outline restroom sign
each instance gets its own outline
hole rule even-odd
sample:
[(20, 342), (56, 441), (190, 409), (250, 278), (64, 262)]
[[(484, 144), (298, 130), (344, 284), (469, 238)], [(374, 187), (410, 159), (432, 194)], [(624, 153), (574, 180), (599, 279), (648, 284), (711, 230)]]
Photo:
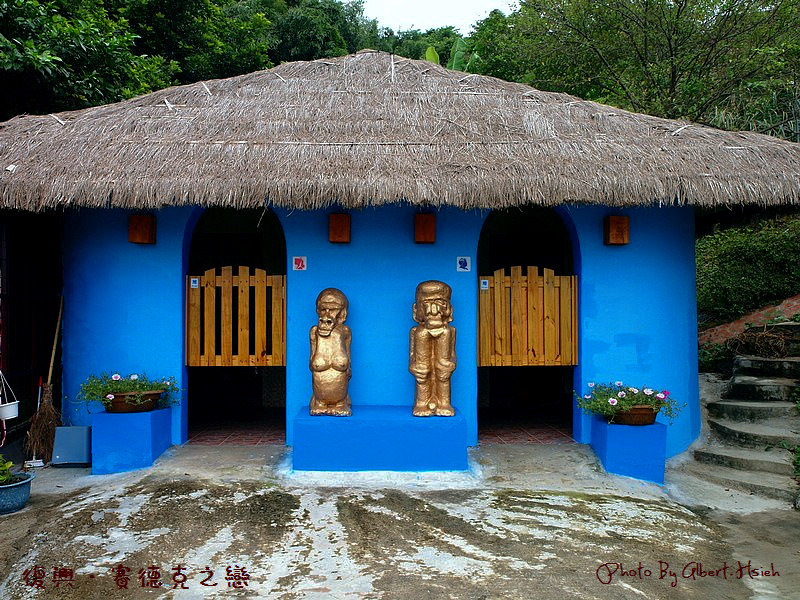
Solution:
[(194, 289), (199, 288), (199, 278), (197, 277), (191, 277), (190, 280), (190, 288)]
[(292, 267), (294, 271), (303, 271), (307, 270), (307, 256), (294, 256), (293, 259), (293, 267)]
[(489, 290), (489, 280), (487, 279), (481, 279), (480, 282), (480, 289), (483, 290)]

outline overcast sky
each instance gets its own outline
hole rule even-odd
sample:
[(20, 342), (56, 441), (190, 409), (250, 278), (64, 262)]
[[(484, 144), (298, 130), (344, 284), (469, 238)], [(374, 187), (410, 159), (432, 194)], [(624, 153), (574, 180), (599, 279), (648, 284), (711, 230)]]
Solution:
[(377, 19), (379, 25), (392, 28), (395, 32), (414, 28), (424, 31), (431, 28), (453, 25), (466, 36), (476, 21), (483, 19), (494, 9), (499, 9), (507, 15), (510, 11), (509, 6), (517, 3), (511, 0), (369, 0), (365, 0), (364, 9), (366, 17)]

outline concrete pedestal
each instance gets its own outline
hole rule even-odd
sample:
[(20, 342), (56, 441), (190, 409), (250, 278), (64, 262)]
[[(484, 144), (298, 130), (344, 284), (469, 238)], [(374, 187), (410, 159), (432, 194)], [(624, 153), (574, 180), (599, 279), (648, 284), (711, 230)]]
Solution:
[(331, 471), (354, 471), (377, 470), (402, 471), (441, 471), (466, 470), (468, 466), (466, 424), (464, 417), (458, 414), (453, 417), (413, 417), (410, 406), (371, 406), (358, 405), (352, 407), (352, 417), (309, 416), (308, 406), (301, 408), (294, 420), (293, 469), (298, 470)]
[(666, 425), (659, 423), (641, 426), (609, 424), (603, 418), (595, 416), (592, 418), (591, 445), (607, 472), (636, 478), (663, 484), (666, 455)]
[(150, 466), (171, 444), (170, 435), (171, 418), (170, 409), (166, 408), (147, 412), (133, 413), (111, 413), (105, 412), (95, 413), (92, 417), (92, 474), (104, 474), (121, 472)]

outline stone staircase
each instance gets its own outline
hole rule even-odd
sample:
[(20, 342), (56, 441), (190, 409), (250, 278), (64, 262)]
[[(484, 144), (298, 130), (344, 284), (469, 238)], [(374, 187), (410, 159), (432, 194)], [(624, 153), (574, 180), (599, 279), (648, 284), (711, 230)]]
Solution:
[(709, 438), (704, 447), (694, 450), (695, 462), (686, 465), (686, 470), (693, 475), (714, 483), (780, 500), (785, 500), (800, 508), (800, 488), (794, 475), (793, 452), (787, 449), (800, 446), (800, 416), (796, 404), (800, 396), (800, 357), (774, 359), (751, 356), (736, 356), (733, 375), (724, 390), (721, 398), (707, 403)]

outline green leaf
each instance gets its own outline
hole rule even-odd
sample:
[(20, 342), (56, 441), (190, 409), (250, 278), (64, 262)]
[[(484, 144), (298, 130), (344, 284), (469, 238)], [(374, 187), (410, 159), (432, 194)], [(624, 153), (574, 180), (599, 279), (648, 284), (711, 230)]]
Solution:
[(430, 46), (426, 49), (425, 60), (429, 61), (438, 65), (439, 64), (439, 56), (434, 47)]

